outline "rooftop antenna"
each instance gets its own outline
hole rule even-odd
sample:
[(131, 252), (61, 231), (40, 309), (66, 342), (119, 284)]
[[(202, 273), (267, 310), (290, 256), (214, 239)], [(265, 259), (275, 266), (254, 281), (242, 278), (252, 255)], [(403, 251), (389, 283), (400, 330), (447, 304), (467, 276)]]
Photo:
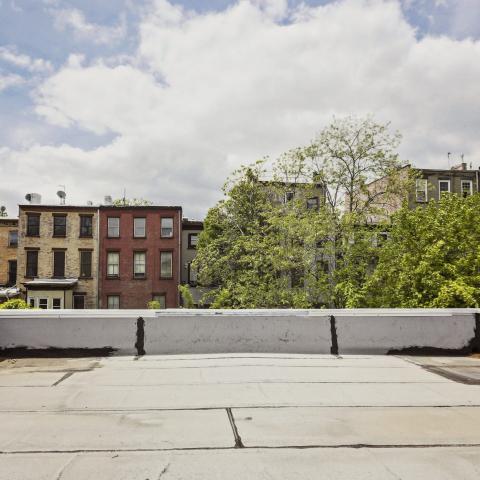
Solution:
[(6, 217), (7, 215), (6, 211), (6, 207), (2, 205), (0, 208), (0, 217)]
[(447, 158), (448, 168), (450, 168), (450, 160), (451, 152), (448, 152), (447, 154)]
[(126, 206), (126, 190), (124, 187), (123, 200), (123, 206)]
[(59, 185), (59, 187), (63, 187), (63, 189), (58, 191), (57, 190), (57, 195), (60, 199), (60, 205), (65, 205), (65, 199), (66, 195), (65, 190), (66, 190), (65, 185)]

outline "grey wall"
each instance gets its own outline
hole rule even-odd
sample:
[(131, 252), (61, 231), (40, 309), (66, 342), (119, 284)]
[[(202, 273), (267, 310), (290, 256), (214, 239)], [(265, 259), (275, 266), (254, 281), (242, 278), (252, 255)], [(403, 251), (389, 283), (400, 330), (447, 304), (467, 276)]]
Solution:
[(33, 349), (90, 349), (109, 348), (120, 354), (134, 355), (144, 350), (148, 354), (229, 353), (233, 352), (339, 354), (357, 353), (380, 354), (400, 352), (425, 353), (471, 352), (480, 337), (479, 310), (472, 309), (432, 310), (261, 310), (190, 310), (177, 309), (160, 311), (144, 310), (76, 310), (36, 311), (20, 310), (0, 311), (0, 349), (20, 348)]

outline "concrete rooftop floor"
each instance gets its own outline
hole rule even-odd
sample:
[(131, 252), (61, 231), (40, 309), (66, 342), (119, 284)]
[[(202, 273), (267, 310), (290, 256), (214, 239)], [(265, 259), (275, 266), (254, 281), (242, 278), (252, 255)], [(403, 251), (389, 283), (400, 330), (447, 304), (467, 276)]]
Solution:
[(382, 479), (480, 479), (480, 359), (460, 357), (426, 357), (228, 354), (217, 355), (147, 356), (143, 357), (3, 359), (0, 363), (0, 478), (9, 480), (112, 479), (118, 480), (219, 479)]

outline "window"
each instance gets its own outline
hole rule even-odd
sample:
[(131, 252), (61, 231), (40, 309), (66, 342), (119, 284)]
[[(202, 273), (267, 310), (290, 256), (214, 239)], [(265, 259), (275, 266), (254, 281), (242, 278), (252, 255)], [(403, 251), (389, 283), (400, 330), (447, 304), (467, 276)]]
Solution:
[(146, 229), (145, 231), (146, 223), (146, 218), (142, 218), (138, 217), (134, 219), (134, 237), (137, 238), (145, 238), (146, 236)]
[(54, 215), (53, 218), (53, 236), (56, 237), (65, 237), (66, 235), (66, 227), (67, 219), (66, 215)]
[(166, 308), (166, 295), (164, 294), (155, 294), (151, 297), (153, 301), (157, 301), (160, 305), (161, 310)]
[(193, 267), (191, 262), (189, 262), (188, 265), (188, 282), (191, 286), (195, 286), (197, 283), (197, 270)]
[(16, 231), (9, 231), (8, 238), (8, 245), (11, 247), (17, 247), (18, 245), (18, 231), (14, 230)]
[(74, 294), (73, 297), (73, 308), (76, 309), (84, 309), (85, 307), (85, 295), (83, 294)]
[(441, 199), (442, 195), (446, 193), (450, 193), (450, 180), (439, 180), (439, 188), (438, 186), (439, 194), (439, 199)]
[(16, 284), (17, 270), (17, 260), (9, 260), (8, 263), (8, 286), (13, 286)]
[(61, 298), (53, 298), (52, 301), (52, 308), (55, 309), (61, 309)]
[(36, 250), (27, 250), (26, 255), (26, 274), (25, 276), (29, 278), (37, 277), (38, 275), (38, 251)]
[(134, 278), (145, 278), (146, 274), (146, 252), (134, 252)]
[(80, 277), (85, 278), (91, 278), (92, 276), (92, 251), (83, 250), (81, 251), (80, 252)]
[(427, 180), (425, 179), (416, 179), (416, 201), (419, 202), (426, 202), (427, 200)]
[(161, 218), (161, 237), (164, 238), (172, 238), (173, 236), (173, 218)]
[(110, 238), (118, 238), (120, 235), (120, 218), (118, 217), (108, 217), (107, 222), (108, 231), (107, 236)]
[(54, 266), (53, 267), (53, 277), (60, 278), (66, 277), (65, 276), (65, 251), (63, 250), (54, 250), (53, 255)]
[(160, 278), (172, 278), (173, 271), (172, 266), (172, 252), (168, 251), (162, 251), (160, 254), (160, 261), (161, 265), (160, 272)]
[(91, 215), (80, 215), (80, 237), (92, 237), (93, 235), (93, 216)]
[(110, 309), (119, 309), (120, 307), (120, 296), (118, 295), (111, 295), (107, 296), (107, 308)]
[(27, 231), (26, 235), (29, 236), (39, 236), (40, 232), (40, 214), (27, 214)]
[(294, 196), (294, 192), (292, 191), (287, 191), (285, 194), (285, 203), (293, 200)]
[(318, 210), (319, 206), (319, 198), (317, 197), (314, 197), (307, 199), (307, 209), (313, 209)]
[(107, 276), (112, 277), (118, 277), (119, 275), (119, 252), (108, 252), (107, 257)]
[(38, 308), (43, 309), (48, 309), (48, 298), (40, 298), (38, 301)]
[(35, 308), (35, 298), (29, 298), (28, 301), (28, 303), (31, 308)]
[(188, 234), (188, 248), (191, 249), (195, 249), (197, 248), (198, 238), (198, 233), (192, 233)]
[(469, 196), (472, 195), (472, 181), (470, 180), (462, 180), (461, 183), (461, 193), (464, 198)]

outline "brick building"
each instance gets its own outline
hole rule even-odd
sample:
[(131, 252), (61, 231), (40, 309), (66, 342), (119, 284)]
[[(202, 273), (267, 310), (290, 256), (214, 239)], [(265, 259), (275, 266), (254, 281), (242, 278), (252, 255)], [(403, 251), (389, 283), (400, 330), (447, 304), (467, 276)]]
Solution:
[(99, 290), (99, 308), (146, 308), (149, 301), (156, 300), (165, 308), (175, 308), (179, 306), (179, 296), (178, 287), (181, 276), (181, 232), (182, 210), (180, 206), (101, 206), (99, 210), (100, 227), (99, 248), (100, 255)]
[(16, 285), (17, 267), (18, 226), (18, 219), (0, 217), (0, 287), (10, 287)]
[(38, 203), (19, 206), (19, 220), (17, 285), (21, 288), (22, 295), (30, 305), (39, 308), (59, 309), (64, 308), (97, 308), (97, 273), (98, 259), (97, 238), (98, 206), (43, 205)]

